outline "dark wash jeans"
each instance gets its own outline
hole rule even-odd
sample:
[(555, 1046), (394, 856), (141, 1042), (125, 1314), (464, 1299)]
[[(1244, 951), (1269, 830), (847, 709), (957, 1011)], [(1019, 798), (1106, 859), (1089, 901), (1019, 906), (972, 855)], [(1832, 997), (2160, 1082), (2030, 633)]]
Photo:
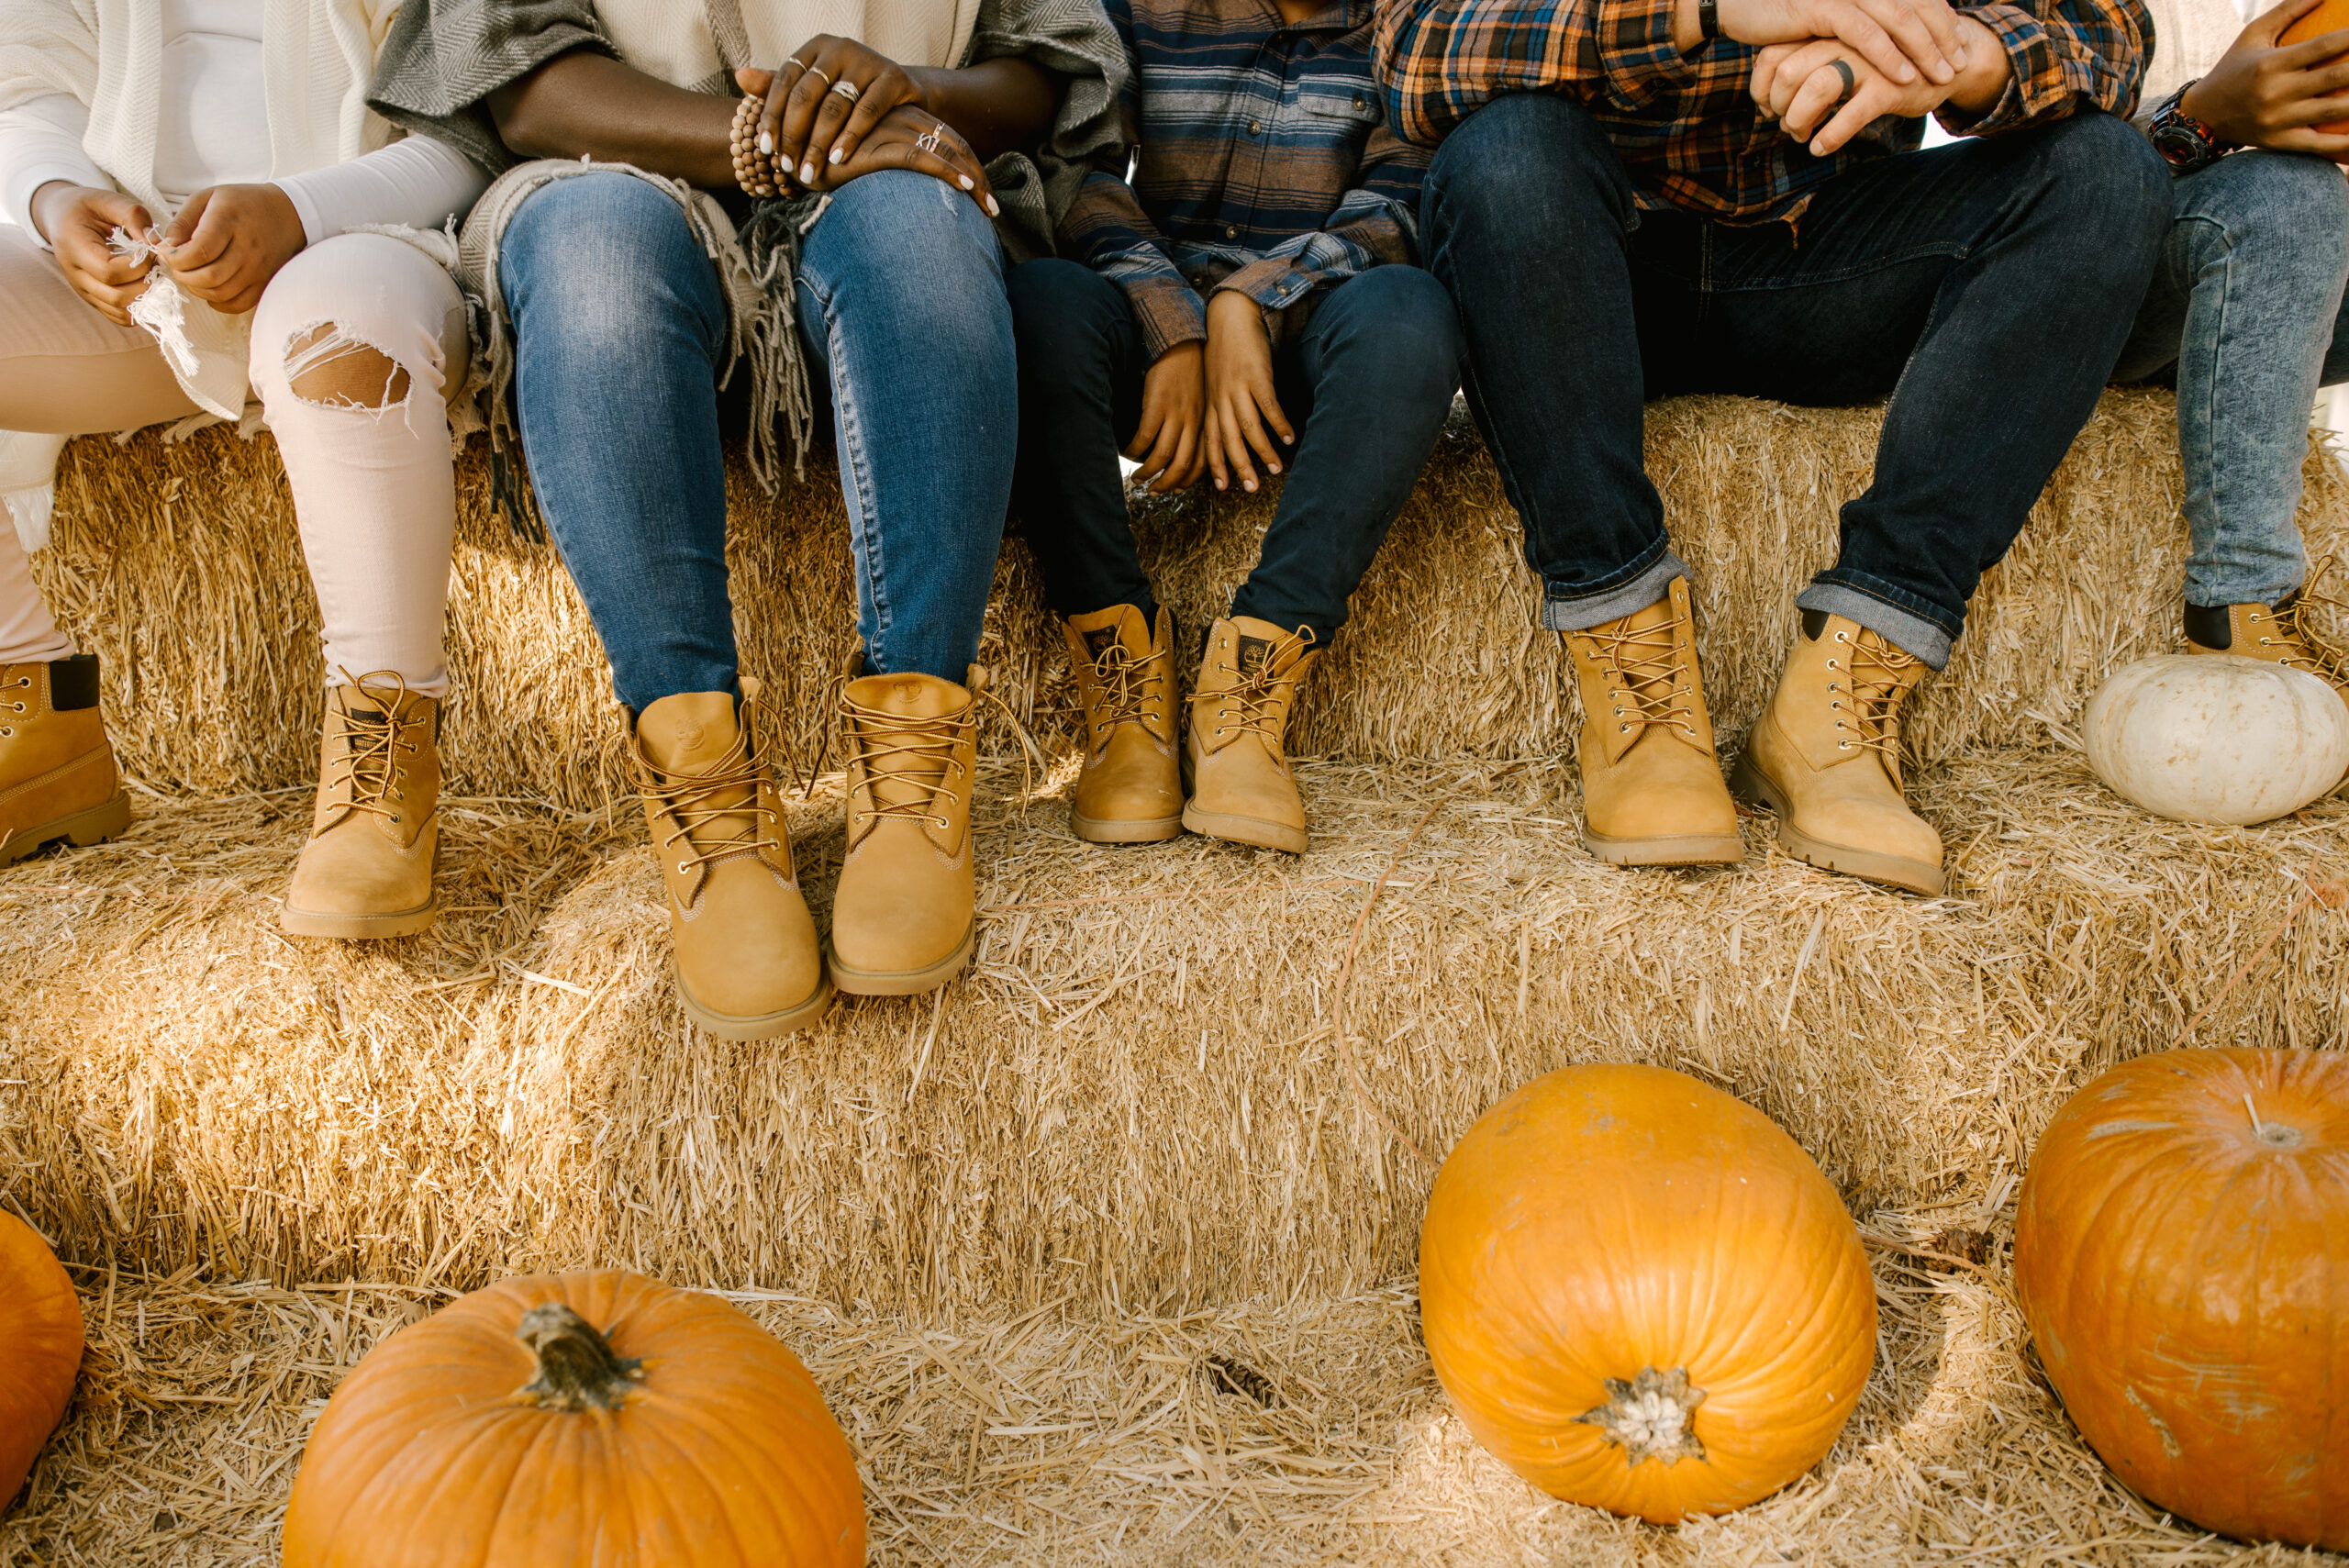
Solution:
[(1580, 630), (1643, 608), (1680, 573), (1642, 459), (1642, 398), (1678, 393), (1725, 392), (1809, 405), (1851, 404), (1891, 394), (1870, 489), (1841, 509), (1841, 558), (1800, 595), (1801, 607), (1843, 615), (1938, 668), (1944, 665), (1980, 574), (2001, 558), (2098, 399), (2144, 295), (2169, 225), (2170, 174), (2145, 139), (2123, 121), (2099, 113), (1863, 164), (1819, 189), (1795, 232), (1783, 223), (1732, 227), (1684, 213), (1641, 212), (1605, 132), (1580, 105), (1556, 95), (1521, 94), (1482, 107), (1443, 142), (1425, 183), (1421, 230), (1428, 264), (1458, 301), (1468, 346), (1467, 395), (1526, 528), (1525, 557), (1545, 584), (1544, 626)]
[[(1299, 441), (1283, 461), (1289, 473), (1257, 566), (1235, 595), (1231, 611), (1288, 628), (1308, 627), (1324, 645), (1345, 621), (1349, 599), (1406, 500), (1445, 420), (1459, 383), (1461, 341), (1450, 297), (1431, 275), (1413, 266), (1379, 266), (1338, 284), (1318, 302), (1305, 330), (1275, 352), (1275, 392)], [(1155, 599), (1137, 552), (1117, 458), (1138, 427), (1148, 355), (1124, 292), (1091, 269), (1057, 258), (1026, 262), (1008, 279), (1020, 364), (1020, 446), (1015, 495), (1054, 611), (1068, 617), (1130, 603), (1149, 610)]]

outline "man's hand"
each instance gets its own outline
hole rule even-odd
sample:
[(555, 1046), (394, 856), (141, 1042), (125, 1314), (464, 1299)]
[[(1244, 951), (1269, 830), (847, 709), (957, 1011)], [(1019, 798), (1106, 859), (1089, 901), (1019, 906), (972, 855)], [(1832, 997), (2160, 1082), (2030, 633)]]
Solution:
[(1193, 339), (1170, 348), (1152, 363), (1145, 376), (1138, 430), (1123, 455), (1140, 464), (1130, 482), (1154, 494), (1172, 494), (1195, 484), (1206, 462), (1201, 435), (1207, 404), (1202, 372), (1203, 344)]
[(232, 316), (251, 311), (278, 271), (307, 244), (300, 216), (286, 194), (273, 183), (215, 185), (191, 195), (162, 237), (161, 250), (173, 277), (189, 294)]
[[(1736, 41), (1763, 46), (1838, 39), (1895, 84), (1909, 85), (1920, 80), (1945, 84), (1954, 81), (1969, 61), (1958, 30), (1956, 14), (1945, 0), (1719, 0), (1717, 17), (1721, 35)], [(1683, 53), (1692, 52), (1703, 40), (1697, 0), (1678, 0), (1674, 17), (1674, 41)]]
[(1917, 117), (1950, 103), (1976, 114), (1991, 106), (2004, 92), (2012, 63), (1987, 28), (1970, 17), (1961, 17), (1960, 35), (1966, 44), (1967, 68), (1949, 83), (1892, 82), (1838, 39), (1766, 47), (1758, 54), (1749, 89), (1763, 116), (1779, 120), (1787, 135), (1807, 142), (1813, 156), (1831, 155), (1883, 115)]
[(2321, 5), (2321, 0), (2288, 0), (2250, 22), (2214, 67), (2188, 91), (2179, 104), (2184, 112), (2210, 126), (2230, 143), (2321, 155), (2337, 162), (2349, 162), (2349, 136), (2318, 128), (2349, 119), (2349, 30), (2329, 32), (2288, 46), (2279, 44), (2284, 31)]
[(1259, 482), (1250, 451), (1273, 473), (1281, 473), (1284, 465), (1266, 425), (1279, 436), (1282, 445), (1294, 445), (1295, 434), (1275, 395), (1269, 335), (1258, 303), (1237, 289), (1224, 289), (1210, 297), (1205, 369), (1208, 418), (1206, 456), (1217, 490), (1226, 490), (1232, 473), (1239, 475), (1244, 491), (1255, 493)]
[(33, 224), (54, 250), (61, 272), (76, 293), (118, 326), (131, 326), (128, 308), (146, 288), (148, 265), (114, 254), (109, 238), (117, 227), (145, 239), (151, 231), (151, 218), (141, 204), (125, 194), (57, 181), (45, 183), (35, 192), (29, 209)]

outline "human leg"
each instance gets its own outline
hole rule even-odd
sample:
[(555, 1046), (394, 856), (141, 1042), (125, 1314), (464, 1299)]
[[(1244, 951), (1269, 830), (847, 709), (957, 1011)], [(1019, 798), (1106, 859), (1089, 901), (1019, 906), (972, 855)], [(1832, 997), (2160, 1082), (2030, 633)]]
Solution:
[(1019, 388), (1013, 328), (1000, 251), (991, 226), (966, 195), (927, 175), (894, 171), (862, 177), (839, 191), (804, 245), (796, 284), (802, 339), (831, 387), (842, 482), (857, 562), (863, 674), (847, 684), (841, 704), (851, 747), (846, 854), (834, 899), (829, 973), (841, 991), (896, 995), (936, 988), (966, 962), (974, 929), (975, 873), (969, 817), (979, 693), (985, 678), (974, 660), (1014, 475)]
[(1720, 863), (1742, 858), (1736, 816), (1718, 767), (1695, 651), (1683, 566), (1664, 536), (1662, 502), (1644, 471), (1640, 282), (1629, 249), (1638, 225), (1630, 182), (1604, 131), (1585, 108), (1556, 94), (1514, 94), (1487, 104), (1451, 134), (1436, 155), (1423, 192), (1421, 234), (1426, 263), (1454, 298), (1467, 350), (1464, 387), (1525, 528), (1525, 556), (1543, 583), (1542, 625), (1565, 633), (1585, 714), (1577, 751), (1584, 781), (1586, 847), (1615, 863)]
[(715, 270), (669, 195), (633, 175), (595, 172), (546, 184), (516, 212), (504, 239), (499, 274), (516, 333), (517, 402), (539, 502), (612, 662), (668, 903), (677, 984), (687, 1015), (716, 1032), (737, 1038), (770, 1037), (813, 1020), (829, 1000), (813, 925), (795, 878), (788, 831), (751, 724), (756, 684), (739, 680), (725, 562), (726, 504), (715, 384), (729, 322)]
[(72, 292), (51, 255), (14, 225), (0, 225), (0, 429), (72, 435), (128, 430), (201, 412), (180, 388), (152, 337), (140, 328), (117, 326)]

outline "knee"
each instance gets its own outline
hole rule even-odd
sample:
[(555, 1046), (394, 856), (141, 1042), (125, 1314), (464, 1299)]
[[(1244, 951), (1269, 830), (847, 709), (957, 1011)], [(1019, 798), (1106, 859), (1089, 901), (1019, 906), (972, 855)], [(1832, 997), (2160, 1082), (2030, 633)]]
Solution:
[(508, 223), (500, 245), (500, 284), (520, 336), (527, 339), (558, 338), (585, 352), (624, 359), (668, 339), (680, 319), (691, 323), (705, 345), (714, 345), (725, 330), (725, 306), (713, 268), (685, 212), (671, 195), (644, 179), (617, 172), (556, 178), (525, 198)]
[(2233, 154), (2179, 184), (2177, 218), (2221, 238), (2230, 250), (2254, 247), (2303, 259), (2316, 273), (2331, 275), (2349, 267), (2349, 182), (2332, 163), (2312, 157), (2253, 150)]
[(436, 390), (446, 374), (448, 355), (463, 345), (463, 302), (448, 272), (417, 249), (384, 235), (351, 234), (335, 237), (302, 251), (273, 278), (253, 315), (251, 378), (264, 391), (276, 385), (281, 374), (288, 390), (306, 403), (377, 408), (405, 404), (419, 373)]
[[(888, 170), (858, 178), (833, 194), (824, 216), (807, 236), (801, 271), (827, 296), (852, 267), (861, 282), (896, 277), (918, 285), (952, 285), (952, 280), (985, 281), (992, 292), (1002, 292), (1004, 272), (993, 226), (972, 197), (931, 175), (903, 170)], [(918, 265), (856, 266), (877, 258), (918, 259)]]
[(2043, 178), (2065, 206), (2067, 220), (2125, 254), (2133, 249), (2143, 254), (2149, 268), (2171, 222), (2174, 176), (2147, 139), (2127, 122), (2104, 113), (2082, 113), (2048, 127), (2040, 152)]
[(1421, 203), (1429, 228), (1483, 220), (1510, 221), (1543, 191), (1559, 192), (1596, 178), (1610, 185), (1620, 181), (1620, 164), (1603, 128), (1586, 107), (1565, 95), (1549, 93), (1516, 93), (1501, 95), (1477, 109), (1450, 133), (1433, 155)]
[(1330, 303), (1345, 298), (1349, 312), (1343, 335), (1345, 350), (1374, 361), (1364, 369), (1372, 379), (1409, 395), (1448, 397), (1457, 388), (1464, 342), (1450, 293), (1431, 273), (1411, 265), (1380, 266), (1347, 283)]
[(1061, 380), (1098, 355), (1120, 315), (1130, 310), (1121, 289), (1086, 266), (1060, 258), (1045, 258), (1026, 262), (1009, 271), (1006, 284), (1021, 368), (1030, 375)]

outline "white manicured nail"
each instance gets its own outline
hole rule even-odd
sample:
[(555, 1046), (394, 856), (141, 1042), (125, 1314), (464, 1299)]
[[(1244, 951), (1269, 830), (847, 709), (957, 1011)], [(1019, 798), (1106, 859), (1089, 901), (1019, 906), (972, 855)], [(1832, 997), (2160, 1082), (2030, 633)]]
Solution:
[(985, 199), (985, 206), (990, 217), (1000, 217), (1000, 208), (996, 199), (990, 194)]
[(803, 183), (812, 184), (816, 177), (816, 165), (811, 161), (804, 161), (800, 170), (800, 178)]
[(841, 148), (835, 146), (829, 154), (829, 162), (836, 165), (843, 161), (845, 154)]
[(771, 132), (762, 131), (758, 139), (758, 150), (763, 156), (771, 156), (774, 150), (774, 139)]
[(967, 192), (975, 189), (975, 183), (970, 176), (959, 176), (960, 186)]

